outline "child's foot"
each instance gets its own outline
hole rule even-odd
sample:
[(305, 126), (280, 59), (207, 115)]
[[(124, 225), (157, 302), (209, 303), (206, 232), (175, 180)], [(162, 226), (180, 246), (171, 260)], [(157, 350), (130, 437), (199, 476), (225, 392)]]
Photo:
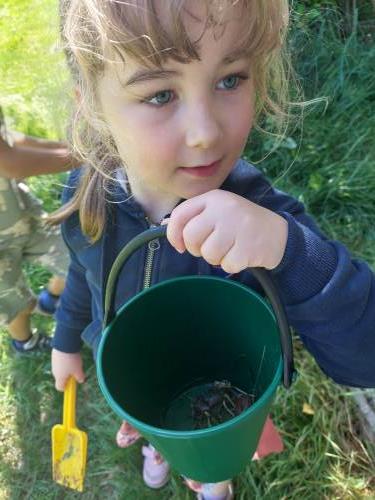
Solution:
[(144, 457), (143, 472), (143, 477), (145, 484), (151, 488), (156, 489), (163, 487), (167, 483), (169, 479), (169, 472), (170, 468), (169, 465), (155, 449), (150, 443), (148, 446), (142, 446), (142, 453)]
[(234, 497), (234, 492), (233, 485), (231, 481), (224, 481), (216, 483), (201, 483), (185, 478), (185, 483), (189, 488), (197, 493), (197, 500), (232, 500)]
[(126, 448), (130, 446), (140, 439), (141, 436), (138, 431), (134, 428), (127, 422), (123, 421), (116, 435), (116, 442), (118, 447), (122, 448)]
[(46, 352), (51, 350), (51, 338), (45, 334), (35, 331), (27, 341), (18, 341), (13, 339), (11, 342), (13, 347), (17, 353), (23, 354), (27, 354), (35, 352)]
[(60, 296), (55, 295), (50, 292), (45, 288), (39, 295), (37, 300), (37, 304), (34, 312), (46, 315), (53, 315), (56, 311), (58, 304), (59, 304)]

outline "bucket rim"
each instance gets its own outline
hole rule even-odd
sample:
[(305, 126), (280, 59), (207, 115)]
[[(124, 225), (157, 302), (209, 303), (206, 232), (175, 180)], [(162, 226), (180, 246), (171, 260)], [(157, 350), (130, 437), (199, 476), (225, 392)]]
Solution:
[(282, 379), (283, 365), (282, 353), (280, 347), (280, 353), (279, 362), (273, 378), (270, 384), (260, 397), (248, 408), (240, 414), (220, 424), (201, 429), (183, 431), (157, 427), (146, 423), (134, 417), (121, 407), (112, 397), (104, 380), (102, 362), (102, 354), (105, 343), (109, 335), (110, 328), (125, 307), (138, 300), (143, 296), (158, 288), (168, 285), (173, 282), (196, 280), (219, 281), (224, 283), (236, 286), (243, 289), (255, 297), (268, 310), (276, 323), (274, 312), (268, 303), (256, 292), (244, 284), (224, 278), (215, 276), (210, 276), (195, 275), (191, 276), (183, 276), (169, 279), (142, 290), (122, 305), (111, 322), (105, 329), (102, 334), (98, 348), (96, 361), (98, 382), (101, 390), (110, 407), (116, 414), (142, 432), (163, 438), (186, 439), (193, 439), (221, 432), (227, 428), (239, 424), (250, 415), (256, 412), (276, 391)]

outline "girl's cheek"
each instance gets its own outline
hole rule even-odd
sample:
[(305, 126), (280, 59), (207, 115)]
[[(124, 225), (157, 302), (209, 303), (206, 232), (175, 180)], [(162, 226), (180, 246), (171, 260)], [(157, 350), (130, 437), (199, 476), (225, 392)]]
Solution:
[(139, 125), (151, 128), (163, 125), (170, 122), (174, 119), (174, 114), (175, 107), (169, 105), (158, 107), (154, 106), (150, 104), (143, 103), (139, 103), (130, 107), (129, 112), (135, 122)]
[(231, 112), (226, 116), (230, 116), (231, 125), (228, 129), (232, 131), (234, 140), (241, 142), (246, 141), (248, 136), (251, 131), (253, 125), (254, 117), (254, 109), (252, 101), (249, 102), (244, 105), (244, 99), (241, 104), (240, 102), (234, 111), (232, 108)]
[(177, 121), (172, 114), (162, 109), (156, 110), (144, 111), (133, 114), (133, 120), (130, 121), (132, 129), (137, 131), (137, 135), (141, 136), (147, 136), (150, 140), (157, 141), (170, 138), (177, 129)]
[(143, 123), (134, 131), (133, 142), (141, 155), (148, 158), (152, 158), (155, 163), (169, 162), (173, 159), (174, 153), (177, 149), (178, 142), (177, 138), (178, 134), (173, 127), (169, 127), (165, 124), (161, 124), (158, 126), (149, 123), (145, 124)]

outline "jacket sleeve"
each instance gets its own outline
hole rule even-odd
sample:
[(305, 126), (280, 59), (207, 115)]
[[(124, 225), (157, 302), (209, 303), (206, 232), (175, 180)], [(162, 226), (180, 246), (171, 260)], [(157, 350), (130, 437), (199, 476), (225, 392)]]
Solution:
[(284, 304), (290, 324), (299, 334), (306, 347), (314, 357), (323, 371), (337, 383), (360, 387), (375, 387), (375, 275), (364, 261), (354, 259), (342, 243), (329, 240), (318, 228), (312, 218), (307, 215), (302, 204), (293, 198), (272, 188), (263, 177), (259, 184), (256, 202), (278, 213), (288, 221), (288, 237), (286, 250), (282, 261), (272, 274)]
[[(69, 250), (71, 259), (65, 287), (61, 297), (60, 305), (55, 316), (57, 322), (52, 343), (53, 348), (63, 352), (72, 353), (78, 352), (82, 345), (81, 334), (83, 331), (92, 320), (91, 309), (92, 296), (85, 275), (85, 270), (79, 262), (75, 255), (74, 251), (70, 249), (67, 227), (68, 222), (64, 221), (62, 225), (62, 234), (65, 242)], [(74, 171), (69, 180), (68, 184), (63, 193), (63, 202), (67, 201), (72, 195), (74, 191), (74, 187), (79, 177), (79, 172)]]
[(57, 350), (69, 353), (74, 353), (80, 351), (82, 344), (81, 333), (91, 321), (91, 294), (86, 280), (84, 271), (72, 255), (67, 278), (65, 288), (61, 297), (61, 301), (55, 317), (57, 322), (52, 345)]

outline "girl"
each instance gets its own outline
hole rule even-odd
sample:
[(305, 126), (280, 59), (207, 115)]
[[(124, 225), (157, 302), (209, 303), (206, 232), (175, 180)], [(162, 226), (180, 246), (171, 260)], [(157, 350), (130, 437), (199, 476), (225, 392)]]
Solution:
[[(71, 265), (57, 318), (58, 322), (53, 343), (52, 366), (57, 389), (62, 390), (70, 374), (82, 383), (84, 379), (80, 350), (82, 339), (97, 351), (103, 317), (103, 291), (110, 267), (117, 254), (129, 240), (150, 226), (168, 220), (167, 241), (154, 241), (147, 250), (137, 252), (124, 267), (119, 280), (115, 304), (117, 308), (142, 289), (157, 281), (180, 275), (238, 273), (236, 279), (254, 288), (256, 284), (246, 267), (263, 267), (270, 270), (286, 308), (289, 321), (323, 370), (338, 383), (366, 387), (375, 386), (375, 334), (375, 278), (366, 263), (353, 260), (342, 244), (327, 240), (298, 201), (272, 188), (260, 172), (240, 158), (250, 132), (262, 114), (281, 120), (287, 116), (286, 79), (282, 54), (288, 19), (286, 0), (169, 0), (133, 0), (128, 2), (95, 0), (66, 0), (62, 6), (63, 33), (80, 96), (75, 131), (75, 143), (88, 163), (86, 167), (73, 173), (63, 197), (66, 204), (54, 218), (55, 223), (63, 220), (63, 234), (71, 254)], [(147, 447), (144, 474), (147, 485), (156, 486), (164, 485), (168, 467), (154, 449)], [(190, 482), (202, 499), (225, 499), (233, 496), (230, 482), (204, 486)], [(128, 442), (138, 437), (124, 423), (123, 434), (130, 434)]]

